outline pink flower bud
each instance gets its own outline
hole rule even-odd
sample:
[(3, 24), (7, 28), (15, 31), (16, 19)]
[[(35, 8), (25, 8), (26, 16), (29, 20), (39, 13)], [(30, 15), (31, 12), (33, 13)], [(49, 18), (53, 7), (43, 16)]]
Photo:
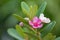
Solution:
[(19, 25), (22, 26), (23, 26), (23, 22), (20, 22)]

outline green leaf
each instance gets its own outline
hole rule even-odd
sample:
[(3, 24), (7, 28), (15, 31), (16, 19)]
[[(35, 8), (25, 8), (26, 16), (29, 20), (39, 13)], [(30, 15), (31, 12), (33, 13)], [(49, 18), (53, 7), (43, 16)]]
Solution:
[(15, 29), (11, 28), (9, 29), (7, 30), (9, 31), (7, 31), (9, 35), (10, 35), (15, 38), (19, 40), (19, 39), (22, 40), (23, 40), (19, 35)]
[(41, 35), (43, 37), (49, 33), (54, 27), (56, 23), (54, 20), (53, 22), (52, 22), (47, 25), (41, 30), (40, 29)]
[(30, 26), (24, 23), (24, 27), (25, 26), (30, 30), (32, 30), (30, 31), (36, 33), (36, 31)]
[(32, 38), (32, 37), (37, 39), (39, 37), (36, 35), (31, 33), (25, 32), (26, 34)]
[(21, 2), (21, 5), (22, 9), (26, 11), (26, 12), (30, 12), (30, 8), (29, 7), (25, 2)]
[(25, 19), (18, 15), (14, 14), (12, 15), (15, 16), (17, 19), (18, 20), (25, 23), (28, 23)]
[(58, 37), (54, 40), (60, 40), (60, 37)]
[(56, 36), (51, 33), (49, 33), (42, 39), (45, 40), (55, 40)]
[(39, 17), (41, 13), (43, 13), (46, 7), (47, 3), (44, 1), (39, 8), (36, 15), (37, 16)]
[(16, 29), (20, 36), (22, 36), (24, 39), (26, 36), (26, 35), (23, 30), (21, 26), (17, 25), (16, 24)]
[(30, 15), (28, 13), (30, 12), (30, 8), (29, 7), (25, 2), (21, 2), (21, 6), (22, 10), (25, 14), (26, 16), (30, 18)]
[(30, 12), (30, 16), (31, 18), (35, 17), (38, 7), (38, 6), (34, 4), (35, 5), (31, 5), (30, 7), (30, 11), (29, 14)]

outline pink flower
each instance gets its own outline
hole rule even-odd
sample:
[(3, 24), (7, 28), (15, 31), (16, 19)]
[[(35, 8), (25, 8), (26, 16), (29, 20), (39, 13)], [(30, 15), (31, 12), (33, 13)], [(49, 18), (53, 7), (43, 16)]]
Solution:
[(34, 17), (33, 20), (29, 21), (29, 24), (34, 28), (41, 28), (43, 25), (41, 21), (38, 17)]
[[(30, 25), (34, 28), (42, 28), (44, 22), (45, 23), (50, 23), (52, 21), (48, 18), (43, 16), (45, 15), (42, 13), (41, 13), (38, 19), (38, 17), (34, 17), (32, 20), (28, 20), (30, 19), (26, 17), (27, 18), (23, 18), (28, 21), (29, 21), (29, 25)], [(23, 26), (23, 22), (19, 22), (21, 23), (18, 25)]]

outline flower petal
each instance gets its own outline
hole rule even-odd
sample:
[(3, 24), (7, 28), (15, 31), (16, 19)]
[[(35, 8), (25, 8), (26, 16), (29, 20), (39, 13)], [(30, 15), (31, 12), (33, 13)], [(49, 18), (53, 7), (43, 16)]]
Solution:
[(44, 23), (50, 23), (51, 22), (49, 18), (46, 18), (44, 21)]
[(34, 25), (31, 27), (36, 28), (42, 28), (43, 24), (39, 24), (41, 25), (35, 26)]
[(44, 14), (42, 12), (39, 17), (39, 19), (43, 18), (44, 16)]
[(39, 27), (37, 28), (42, 28), (43, 26), (43, 24), (41, 24), (37, 26)]
[(42, 14), (40, 14), (39, 18), (42, 22), (46, 23), (50, 23), (50, 19), (45, 17), (44, 16), (43, 12)]
[(32, 20), (31, 22), (30, 20), (29, 23), (32, 27), (33, 23)]
[(27, 18), (23, 18), (28, 21), (29, 21), (29, 18), (25, 17)]
[(38, 17), (34, 17), (33, 19), (33, 23), (35, 23), (39, 20)]

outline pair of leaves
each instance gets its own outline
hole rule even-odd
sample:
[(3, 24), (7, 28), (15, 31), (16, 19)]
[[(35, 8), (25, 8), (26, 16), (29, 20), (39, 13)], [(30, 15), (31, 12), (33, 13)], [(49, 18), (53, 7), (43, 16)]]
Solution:
[[(25, 2), (21, 2), (21, 6), (22, 10), (26, 15), (27, 17), (32, 18), (36, 15), (37, 16), (39, 17), (40, 13), (43, 13), (46, 7), (47, 3), (44, 1), (39, 8), (38, 11), (37, 11), (37, 7), (36, 4), (33, 8), (33, 6), (29, 7)], [(36, 10), (37, 12), (36, 14)], [(30, 14), (29, 15), (29, 13), (30, 13)]]
[(28, 6), (25, 2), (21, 2), (21, 6), (22, 10), (23, 11), (25, 15), (31, 19), (36, 15), (37, 7), (38, 9), (37, 5), (33, 4), (35, 5), (32, 5)]
[(9, 29), (8, 30), (8, 34), (15, 38), (19, 40), (24, 40), (22, 39), (26, 37), (26, 35), (23, 30), (19, 25), (16, 25), (16, 29), (11, 28)]
[[(28, 34), (30, 37), (38, 38), (39, 37), (30, 33), (24, 32), (24, 30), (22, 29), (23, 28), (18, 25), (16, 25), (16, 30), (12, 28), (8, 29), (8, 34), (15, 38), (19, 40), (25, 40), (22, 38), (26, 38)], [(21, 37), (20, 38), (20, 36), (21, 36)]]

